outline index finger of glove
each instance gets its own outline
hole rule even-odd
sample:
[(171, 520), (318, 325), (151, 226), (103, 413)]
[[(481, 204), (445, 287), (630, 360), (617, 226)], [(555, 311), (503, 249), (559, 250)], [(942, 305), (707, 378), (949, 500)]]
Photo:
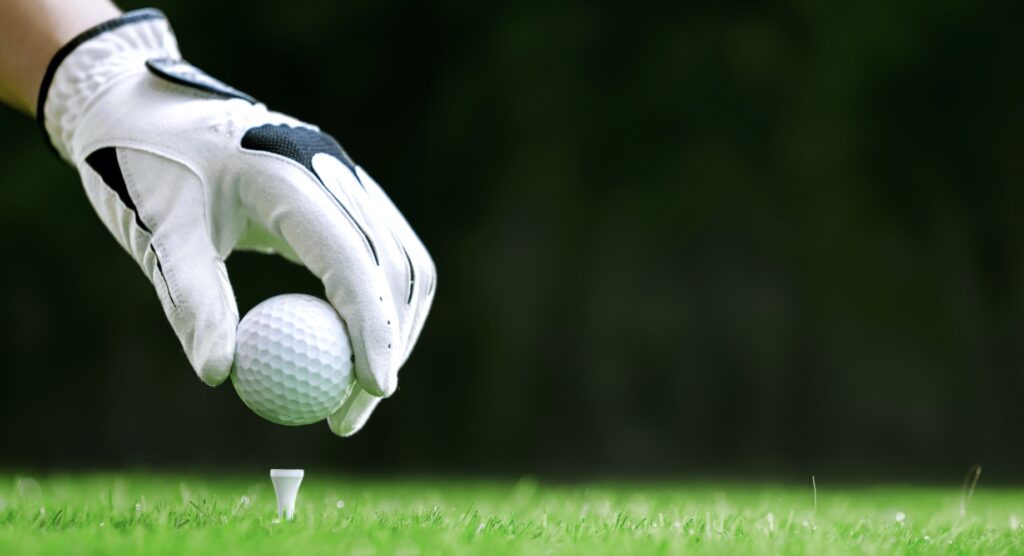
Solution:
[[(322, 280), (328, 299), (348, 326), (354, 354), (357, 378), (365, 391), (377, 396), (389, 396), (397, 386), (397, 363), (401, 356), (401, 339), (393, 296), (385, 273), (381, 266), (376, 241), (360, 212), (334, 188), (329, 187), (313, 168), (313, 157), (328, 156), (347, 162), (347, 157), (330, 137), (315, 130), (285, 126), (262, 126), (254, 139), (241, 142), (251, 161), (246, 165), (239, 196), (251, 217), (289, 246), (307, 268)], [(245, 137), (250, 138), (255, 130), (250, 130)]]
[(396, 294), (395, 301), (397, 310), (402, 321), (402, 332), (404, 348), (400, 366), (408, 358), (422, 329), (431, 306), (436, 286), (437, 272), (433, 261), (424, 245), (392, 201), (375, 180), (360, 167), (356, 167), (356, 174), (360, 183), (364, 185), (369, 196), (377, 207), (378, 214), (386, 220), (404, 257), (408, 270), (408, 280), (401, 283), (403, 288), (401, 296)]

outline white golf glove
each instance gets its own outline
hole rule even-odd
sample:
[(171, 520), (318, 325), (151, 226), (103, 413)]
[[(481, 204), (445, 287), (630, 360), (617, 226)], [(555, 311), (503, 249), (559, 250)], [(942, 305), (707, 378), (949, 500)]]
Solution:
[(165, 312), (198, 376), (207, 384), (216, 386), (228, 378), (233, 362), (238, 311), (223, 260), (236, 248), (278, 253), (305, 266), (323, 281), (327, 298), (346, 322), (353, 346), (358, 383), (346, 403), (328, 420), (332, 431), (346, 437), (361, 428), (380, 399), (396, 391), (398, 370), (410, 354), (428, 313), (435, 288), (435, 268), (427, 250), (379, 185), (350, 159), (334, 139), (313, 126), (268, 109), (245, 94), (215, 80), (182, 60), (168, 22), (158, 10), (137, 10), (85, 32), (61, 50), (50, 64), (40, 91), (38, 117), (58, 153), (78, 170), (90, 202), (110, 232), (137, 262), (153, 284)]

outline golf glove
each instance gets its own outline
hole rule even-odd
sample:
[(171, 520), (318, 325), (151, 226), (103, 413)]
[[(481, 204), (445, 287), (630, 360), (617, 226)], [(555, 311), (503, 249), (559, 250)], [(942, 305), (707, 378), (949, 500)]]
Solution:
[(86, 31), (57, 53), (42, 82), (37, 115), (56, 151), (78, 170), (88, 198), (104, 224), (152, 282), (166, 315), (199, 377), (210, 386), (219, 384), (229, 377), (233, 362), (238, 311), (224, 261), (235, 248), (277, 253), (306, 267), (322, 280), (329, 301), (348, 325), (358, 383), (350, 397), (328, 421), (333, 432), (346, 437), (361, 428), (380, 399), (396, 391), (398, 370), (411, 352), (428, 313), (435, 288), (435, 267), (426, 249), (384, 191), (363, 169), (353, 163), (335, 140), (316, 127), (268, 109), (253, 98), (210, 77), (181, 59), (169, 22), (158, 10), (139, 10)]

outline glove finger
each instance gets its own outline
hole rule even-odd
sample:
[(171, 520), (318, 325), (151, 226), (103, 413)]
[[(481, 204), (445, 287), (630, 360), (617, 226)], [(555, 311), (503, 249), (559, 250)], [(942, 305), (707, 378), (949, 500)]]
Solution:
[(204, 196), (202, 184), (197, 175), (183, 165), (166, 158), (138, 150), (117, 148), (116, 159), (124, 178), (124, 187), (134, 201), (138, 224), (151, 234), (150, 250), (141, 258), (144, 269), (148, 268), (166, 315), (188, 358), (201, 380), (212, 386), (220, 384), (229, 376), (234, 356), (235, 332), (239, 319), (233, 292), (222, 258), (216, 250), (206, 225)]
[(304, 169), (275, 157), (254, 153), (239, 197), (254, 221), (286, 243), (309, 270), (322, 280), (328, 298), (347, 325), (355, 357), (356, 375), (364, 390), (374, 395), (385, 396), (392, 394), (397, 386), (397, 368), (395, 362), (401, 347), (393, 298), (378, 252), (379, 240), (370, 233), (369, 225), (359, 210), (331, 191), (312, 169), (312, 165)]
[(352, 435), (361, 430), (382, 398), (369, 394), (357, 384), (352, 393), (340, 408), (328, 418), (328, 423), (332, 432), (338, 436), (347, 437)]
[(229, 377), (233, 363), (236, 331), (239, 319), (233, 292), (224, 263), (214, 255), (190, 252), (188, 241), (166, 241), (161, 251), (167, 259), (166, 269), (167, 279), (174, 296), (172, 305), (166, 313), (190, 361), (201, 380), (212, 386), (219, 385)]
[(378, 213), (387, 219), (388, 225), (402, 249), (405, 257), (409, 275), (408, 290), (402, 299), (395, 298), (403, 324), (403, 336), (405, 348), (400, 365), (409, 357), (422, 329), (431, 306), (436, 288), (437, 273), (435, 265), (426, 248), (401, 213), (388, 196), (372, 177), (358, 166), (356, 172), (360, 182), (366, 186), (369, 196), (378, 208)]
[(409, 317), (411, 312), (417, 271), (410, 252), (392, 226), (389, 216), (376, 201), (368, 185), (360, 181), (357, 168), (344, 163), (338, 158), (324, 154), (317, 154), (312, 159), (312, 166), (315, 174), (329, 193), (355, 222), (359, 223), (358, 227), (372, 240), (372, 254), (376, 264), (382, 271), (392, 298), (397, 318), (391, 325), (397, 329), (397, 342), (393, 344), (393, 349), (400, 355), (393, 372), (397, 373), (404, 358), (411, 323)]

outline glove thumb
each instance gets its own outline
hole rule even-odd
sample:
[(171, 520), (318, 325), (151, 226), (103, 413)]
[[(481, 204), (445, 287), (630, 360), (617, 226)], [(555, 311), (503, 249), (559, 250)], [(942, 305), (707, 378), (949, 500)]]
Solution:
[(233, 292), (222, 257), (215, 248), (206, 224), (202, 184), (196, 174), (175, 161), (149, 153), (127, 149), (119, 149), (119, 161), (125, 175), (135, 178), (126, 181), (127, 190), (137, 192), (140, 221), (149, 223), (146, 227), (152, 230), (152, 239), (140, 265), (149, 273), (167, 317), (199, 378), (208, 385), (215, 386), (228, 379), (233, 363), (238, 312)]
[(216, 258), (194, 257), (191, 261), (186, 260), (167, 269), (169, 289), (173, 294), (173, 305), (164, 308), (168, 318), (185, 351), (189, 361), (202, 381), (211, 386), (219, 385), (228, 378), (233, 364), (236, 330), (239, 319), (233, 293), (224, 263)]

